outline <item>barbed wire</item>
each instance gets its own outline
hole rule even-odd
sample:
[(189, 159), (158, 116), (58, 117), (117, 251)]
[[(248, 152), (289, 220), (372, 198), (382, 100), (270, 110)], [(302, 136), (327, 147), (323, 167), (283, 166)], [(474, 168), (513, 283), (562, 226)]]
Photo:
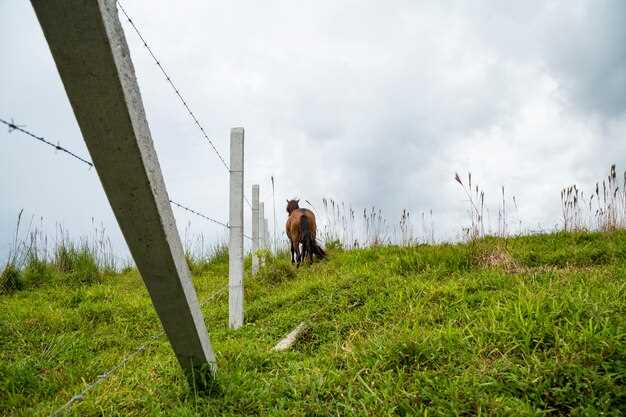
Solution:
[(8, 126), (9, 128), (9, 133), (11, 133), (15, 130), (19, 131), (47, 145), (67, 154), (72, 157), (87, 165), (91, 168), (93, 167), (93, 163), (74, 153), (59, 144), (60, 143), (55, 144), (52, 142), (25, 129), (21, 126), (14, 123), (13, 120), (10, 122), (0, 118), (0, 122)]
[(221, 222), (190, 208), (183, 205), (172, 200), (169, 200), (170, 202), (171, 203), (182, 209), (187, 211), (195, 215), (205, 219), (209, 221), (222, 226), (226, 228), (230, 229), (230, 226), (226, 223)]
[(85, 395), (105, 380), (112, 374), (122, 367), (136, 356), (142, 352), (157, 339), (163, 336), (163, 332), (151, 337), (151, 340), (145, 343), (126, 356), (118, 363), (104, 373), (97, 376), (93, 382), (89, 384), (81, 391), (77, 394), (73, 396), (63, 405), (51, 413), (49, 417), (56, 417), (73, 406), (73, 404), (84, 399)]
[[(96, 379), (89, 384), (78, 393), (71, 397), (65, 404), (53, 411), (50, 415), (50, 417), (56, 417), (73, 406), (76, 403), (83, 400), (86, 394), (96, 387), (119, 369), (123, 367), (135, 357), (146, 350), (151, 345), (155, 343), (159, 339), (165, 335), (164, 331), (161, 332), (150, 337), (149, 340), (125, 356), (121, 361), (105, 372), (97, 376)], [(201, 308), (207, 305), (211, 301), (216, 298), (218, 294), (224, 291), (228, 288), (228, 284), (212, 293), (199, 307)]]
[[(87, 165), (91, 168), (94, 166), (92, 162), (85, 159), (79, 156), (67, 149), (59, 145), (56, 145), (43, 137), (37, 135), (23, 128), (22, 126), (18, 125), (13, 121), (9, 122), (1, 118), (0, 117), (0, 122), (8, 126), (9, 128), (9, 133), (15, 130), (19, 131), (58, 150), (60, 150), (70, 156)], [(198, 216), (224, 227), (229, 228), (228, 224), (219, 221), (199, 212), (170, 199), (169, 202), (174, 205)]]
[[(180, 101), (183, 105), (196, 126), (198, 127), (202, 135), (208, 142), (226, 169), (230, 171), (229, 165), (227, 164), (225, 160), (219, 152), (213, 142), (208, 136), (206, 132), (196, 116), (190, 108), (187, 102), (182, 95), (179, 90), (173, 82), (170, 76), (166, 71), (161, 62), (156, 56), (144, 37), (139, 30), (137, 26), (119, 0), (117, 2), (117, 3), (124, 16), (140, 39), (146, 49), (172, 88)], [(244, 193), (244, 198), (250, 209), (252, 205)]]
[(229, 166), (205, 131), (204, 127), (200, 123), (198, 119), (189, 106), (187, 102), (183, 97), (179, 90), (173, 82), (170, 76), (152, 50), (134, 22), (124, 8), (120, 1), (118, 0), (117, 4), (133, 29), (140, 39), (144, 46), (147, 50), (164, 76), (166, 80), (170, 85), (190, 116), (200, 131), (202, 135), (208, 142), (226, 169), (230, 170)]

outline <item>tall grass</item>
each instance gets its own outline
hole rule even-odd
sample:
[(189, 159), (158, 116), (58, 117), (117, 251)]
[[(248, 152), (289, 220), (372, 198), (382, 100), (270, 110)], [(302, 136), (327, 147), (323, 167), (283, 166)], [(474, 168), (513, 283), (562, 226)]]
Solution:
[[(596, 182), (594, 191), (586, 195), (576, 184), (562, 188), (560, 193), (561, 209), (561, 219), (563, 230), (567, 232), (582, 231), (613, 231), (626, 228), (626, 170), (622, 178), (618, 177), (615, 164), (610, 167), (608, 176), (601, 181)], [(468, 241), (479, 239), (487, 236), (508, 237), (514, 234), (513, 229), (517, 225), (517, 235), (523, 234), (522, 221), (519, 216), (518, 202), (515, 196), (508, 200), (503, 185), (500, 189), (501, 197), (497, 212), (497, 221), (495, 231), (491, 226), (491, 212), (485, 205), (485, 192), (473, 181), (471, 171), (464, 181), (457, 172), (453, 178), (461, 187), (467, 199), (470, 224), (463, 228), (463, 234)]]
[(75, 284), (80, 284), (98, 282), (104, 275), (115, 275), (130, 263), (121, 259), (114, 254), (111, 242), (103, 225), (98, 226), (92, 218), (94, 228), (91, 236), (83, 237), (76, 241), (71, 238), (67, 230), (60, 225), (56, 226), (54, 240), (50, 240), (44, 231), (45, 227), (42, 217), (36, 225), (32, 219), (23, 234), (21, 228), (23, 217), (23, 209), (18, 214), (14, 238), (6, 261), (0, 275), (0, 293), (6, 293), (37, 286), (53, 281)]
[(410, 212), (403, 208), (399, 224), (400, 243), (405, 246), (410, 245), (414, 240), (413, 230), (413, 226), (411, 220)]
[(343, 202), (338, 202), (329, 198), (323, 198), (322, 200), (324, 211), (324, 216), (322, 221), (321, 234), (320, 238), (325, 242), (339, 242), (341, 246), (347, 249), (370, 246), (374, 246), (392, 243), (393, 239), (392, 235), (394, 230), (383, 214), (381, 209), (374, 208), (364, 209), (359, 216), (356, 211), (351, 205), (347, 205)]
[(420, 220), (407, 209), (401, 210), (399, 222), (395, 223), (390, 222), (381, 209), (374, 206), (357, 211), (352, 205), (336, 201), (330, 198), (322, 198), (323, 212), (318, 222), (319, 237), (325, 244), (350, 249), (384, 245), (395, 245), (410, 246), (422, 243), (435, 243), (433, 212), (429, 210), (429, 217), (425, 212), (421, 212), (421, 234), (419, 224)]
[(19, 290), (23, 287), (23, 280), (22, 282), (19, 266), (23, 259), (23, 255), (22, 251), (18, 250), (18, 239), (22, 216), (24, 210), (20, 210), (17, 220), (16, 229), (13, 242), (7, 259), (0, 275), (0, 293), (11, 292)]
[(469, 205), (469, 211), (471, 223), (468, 227), (463, 230), (468, 240), (474, 240), (483, 237), (485, 234), (484, 221), (484, 191), (476, 184), (472, 185), (472, 175), (469, 171), (467, 183), (465, 184), (457, 172), (454, 178), (457, 183), (459, 183), (467, 198)]
[(518, 228), (517, 236), (523, 234), (522, 221), (519, 216), (519, 210), (517, 198), (513, 195), (509, 201), (507, 197), (504, 186), (500, 186), (500, 197), (497, 208), (496, 224), (495, 229), (492, 227), (491, 210), (486, 206), (485, 199), (485, 191), (477, 184), (472, 182), (472, 175), (469, 171), (465, 183), (458, 173), (455, 173), (454, 179), (461, 187), (467, 199), (468, 206), (467, 210), (470, 218), (470, 224), (462, 228), (464, 238), (468, 241), (472, 241), (483, 238), (487, 236), (492, 236), (506, 238), (515, 235), (510, 222), (514, 221)]
[(207, 238), (204, 233), (193, 233), (190, 221), (185, 228), (183, 244), (185, 256), (189, 268), (192, 274), (197, 275), (201, 275), (210, 270), (213, 266), (220, 265), (228, 265), (228, 246), (224, 237), (212, 241)]
[(564, 231), (613, 231), (626, 228), (626, 170), (623, 174), (623, 179), (618, 178), (615, 163), (610, 168), (608, 176), (600, 182), (596, 182), (594, 191), (587, 197), (583, 191), (579, 189), (577, 185), (572, 185), (561, 189), (561, 214)]

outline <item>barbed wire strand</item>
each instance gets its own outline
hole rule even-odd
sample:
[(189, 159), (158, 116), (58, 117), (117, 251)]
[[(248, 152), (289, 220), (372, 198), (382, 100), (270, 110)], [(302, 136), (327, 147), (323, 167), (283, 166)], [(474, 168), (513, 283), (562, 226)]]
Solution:
[[(13, 121), (9, 122), (1, 118), (0, 117), (0, 122), (8, 126), (10, 130), (9, 131), (17, 130), (58, 150), (60, 150), (70, 156), (89, 166), (90, 168), (94, 166), (93, 163), (79, 156), (65, 148), (59, 145), (56, 145), (48, 140), (31, 132), (16, 124)], [(199, 212), (170, 199), (169, 203), (176, 205), (176, 206), (196, 215), (224, 227), (229, 228), (228, 224), (219, 221)]]
[[(162, 331), (161, 332), (150, 337), (148, 341), (144, 343), (139, 347), (127, 355), (119, 362), (114, 366), (105, 372), (97, 376), (95, 380), (89, 384), (78, 393), (70, 398), (65, 404), (53, 411), (50, 415), (50, 417), (56, 417), (73, 406), (77, 402), (82, 401), (87, 393), (96, 387), (119, 369), (123, 367), (135, 357), (146, 350), (150, 346), (154, 344), (159, 339), (166, 334)], [(228, 289), (228, 285), (225, 285), (211, 294), (200, 306), (200, 308), (204, 307), (211, 301), (216, 298), (218, 294)]]
[[(120, 1), (118, 0), (117, 3), (119, 5), (120, 9), (139, 38), (165, 77), (166, 80), (170, 85), (194, 122), (194, 123), (200, 130), (203, 136), (209, 143), (226, 169), (230, 171), (229, 167), (225, 160), (219, 152), (213, 142), (208, 136), (198, 119), (190, 108), (187, 102), (183, 97), (179, 90), (175, 85), (163, 66), (160, 62), (132, 19), (124, 8)], [(244, 198), (250, 209), (252, 205), (244, 193)]]
[(168, 82), (192, 119), (195, 124), (199, 129), (203, 137), (207, 140), (211, 147), (227, 170), (231, 170), (225, 160), (219, 152), (213, 142), (206, 133), (204, 128), (201, 124), (196, 116), (190, 108), (187, 102), (183, 97), (179, 90), (173, 82), (170, 76), (152, 50), (134, 22), (129, 15), (119, 0), (118, 0), (117, 4), (133, 29), (138, 36), (145, 47)]
[(156, 340), (164, 334), (160, 333), (151, 337), (151, 340), (143, 344), (125, 357), (118, 363), (104, 373), (97, 376), (93, 382), (89, 384), (81, 391), (77, 394), (73, 396), (63, 405), (50, 414), (50, 417), (55, 417), (72, 407), (74, 403), (83, 400), (85, 395), (105, 380), (111, 375), (143, 351)]
[(0, 118), (0, 122), (8, 126), (9, 128), (9, 134), (15, 130), (16, 130), (29, 136), (47, 145), (67, 154), (72, 157), (87, 165), (91, 168), (93, 167), (93, 163), (78, 155), (70, 151), (66, 148), (60, 145), (59, 143), (55, 144), (48, 140), (31, 132), (16, 124), (13, 121), (9, 122), (5, 120)]
[(169, 200), (172, 204), (195, 215), (205, 219), (209, 221), (222, 226), (226, 228), (230, 229), (230, 226), (226, 223), (221, 222), (190, 208), (172, 200)]

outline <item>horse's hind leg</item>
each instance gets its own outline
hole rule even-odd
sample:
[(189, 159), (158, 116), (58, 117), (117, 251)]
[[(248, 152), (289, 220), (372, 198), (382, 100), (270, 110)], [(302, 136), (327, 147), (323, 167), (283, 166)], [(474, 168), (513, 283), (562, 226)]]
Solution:
[(310, 239), (308, 239), (307, 244), (307, 250), (306, 254), (308, 259), (308, 265), (312, 265), (313, 261), (313, 257), (314, 249), (313, 244)]
[(308, 261), (308, 257), (309, 259), (311, 255), (311, 248), (309, 244), (308, 240), (305, 239), (302, 243), (302, 260), (310, 264)]
[(308, 264), (311, 265), (312, 265), (313, 261), (313, 254), (314, 250), (311, 244), (309, 244), (308, 253), (307, 252), (308, 258)]
[(296, 257), (297, 267), (299, 267), (302, 259), (302, 257), (299, 246), (299, 243), (294, 245), (295, 247), (295, 251)]
[(301, 243), (300, 259), (300, 263), (301, 262), (306, 259), (306, 245), (305, 247), (304, 243)]
[(291, 244), (290, 243), (291, 259), (291, 263), (293, 264), (295, 263), (294, 256), (295, 251), (294, 250), (294, 246), (292, 242), (290, 242)]

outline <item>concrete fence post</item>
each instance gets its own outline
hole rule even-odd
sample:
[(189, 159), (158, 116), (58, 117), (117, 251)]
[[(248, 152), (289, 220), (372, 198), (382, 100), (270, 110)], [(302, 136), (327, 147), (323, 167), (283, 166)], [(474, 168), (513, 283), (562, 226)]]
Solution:
[(78, 0), (32, 0), (32, 4), (50, 49), (77, 121), (104, 190), (170, 343), (180, 364), (195, 387), (202, 386), (207, 364), (212, 373), (216, 370), (215, 359), (185, 257), (146, 117), (130, 54), (118, 16), (115, 1), (107, 0), (88, 1)]
[(261, 248), (265, 249), (266, 247), (266, 239), (265, 241), (266, 235), (265, 229), (264, 214), (264, 202), (260, 202), (259, 209), (259, 238), (260, 242), (259, 244)]
[(239, 329), (243, 324), (244, 314), (243, 301), (243, 194), (244, 174), (243, 170), (244, 150), (244, 128), (232, 128), (230, 138), (230, 190), (229, 223), (230, 229), (229, 238), (229, 325), (231, 329)]
[(256, 252), (259, 248), (259, 185), (255, 183), (252, 187), (252, 214), (251, 218), (252, 238), (252, 273), (255, 274), (258, 272), (259, 266), (259, 260)]

